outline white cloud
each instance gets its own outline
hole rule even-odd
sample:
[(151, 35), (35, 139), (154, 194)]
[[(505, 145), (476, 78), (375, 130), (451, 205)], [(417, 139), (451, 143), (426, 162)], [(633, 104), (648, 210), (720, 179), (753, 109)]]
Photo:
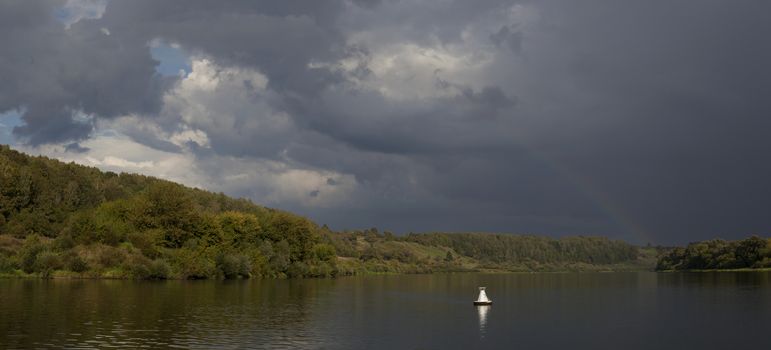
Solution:
[[(205, 147), (214, 143), (226, 149), (237, 150), (233, 153), (248, 153), (270, 157), (277, 157), (292, 141), (297, 129), (291, 117), (285, 112), (276, 110), (271, 106), (272, 92), (267, 89), (268, 79), (258, 71), (251, 69), (231, 67), (222, 67), (206, 59), (192, 59), (192, 70), (187, 76), (180, 80), (176, 86), (165, 95), (162, 114), (171, 118), (178, 118), (179, 125), (184, 125), (177, 135), (170, 137), (172, 142), (187, 138)], [(252, 145), (254, 149), (243, 149)]]
[[(376, 24), (348, 33), (347, 42), (351, 47), (366, 48), (366, 57), (351, 56), (336, 62), (312, 62), (308, 67), (325, 69), (346, 73), (351, 81), (359, 88), (377, 91), (389, 99), (400, 101), (452, 96), (457, 94), (460, 88), (482, 89), (486, 86), (510, 86), (496, 76), (496, 65), (505, 64), (510, 68), (517, 69), (516, 60), (512, 53), (496, 47), (490, 37), (505, 27), (518, 32), (532, 31), (540, 20), (540, 15), (535, 7), (517, 4), (509, 7), (505, 11), (488, 13), (474, 21), (467, 23), (461, 31), (459, 40), (445, 41), (432, 34), (413, 40), (404, 40), (412, 36), (414, 28), (410, 25), (397, 21)], [(382, 4), (381, 11), (399, 13), (399, 4)], [(370, 70), (368, 75), (357, 74), (363, 66)]]
[(209, 140), (207, 135), (203, 131), (190, 129), (187, 125), (183, 125), (183, 130), (173, 133), (169, 135), (169, 140), (176, 145), (181, 146), (185, 146), (189, 142), (194, 142), (200, 146), (208, 148), (209, 146)]
[(151, 168), (155, 166), (154, 162), (150, 161), (140, 161), (136, 162), (127, 160), (119, 157), (113, 156), (107, 156), (100, 160), (90, 157), (85, 158), (96, 166), (103, 165), (110, 168), (121, 169), (140, 169)]
[[(410, 99), (421, 99), (454, 95), (458, 92), (443, 83), (449, 81), (455, 84), (473, 85), (472, 79), (468, 79), (476, 70), (483, 69), (490, 61), (489, 55), (484, 52), (472, 52), (434, 45), (430, 46), (423, 46), (412, 43), (396, 43), (376, 48), (373, 52), (369, 66), (373, 74), (361, 82), (363, 86), (378, 91), (385, 96), (391, 99), (401, 100)], [(343, 62), (342, 67), (348, 66)]]

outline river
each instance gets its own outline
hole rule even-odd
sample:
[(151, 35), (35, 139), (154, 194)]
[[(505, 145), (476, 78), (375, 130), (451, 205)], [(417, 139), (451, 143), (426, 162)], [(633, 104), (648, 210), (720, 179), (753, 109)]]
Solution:
[[(771, 272), (668, 273), (632, 272), (624, 273), (579, 273), (390, 275), (298, 280), (178, 281), (40, 280), (0, 279), (0, 348), (165, 348), (274, 349), (691, 349), (760, 348), (768, 346), (771, 329)], [(487, 307), (473, 307), (478, 286), (485, 286), (494, 305)]]

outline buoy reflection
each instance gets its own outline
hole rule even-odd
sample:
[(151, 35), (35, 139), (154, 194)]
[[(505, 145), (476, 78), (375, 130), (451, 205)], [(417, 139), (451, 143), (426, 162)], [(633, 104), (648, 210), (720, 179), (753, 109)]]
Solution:
[(482, 305), (480, 306), (476, 306), (478, 312), (479, 318), (479, 323), (480, 331), (484, 332), (486, 326), (488, 313), (491, 307), (490, 305)]

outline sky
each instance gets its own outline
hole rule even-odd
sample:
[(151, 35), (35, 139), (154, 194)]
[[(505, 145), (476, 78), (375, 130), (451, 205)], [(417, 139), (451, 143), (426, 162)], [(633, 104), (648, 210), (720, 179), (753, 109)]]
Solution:
[(0, 141), (23, 151), (110, 170), (146, 174), (296, 212), (338, 230), (374, 227), (399, 233), (437, 231), (491, 232), (551, 235), (603, 235), (640, 244), (678, 244), (710, 238), (738, 239), (754, 234), (767, 236), (771, 227), (771, 39), (771, 1), (484, 0), (204, 1), (109, 0), (7, 1), (0, 2)]

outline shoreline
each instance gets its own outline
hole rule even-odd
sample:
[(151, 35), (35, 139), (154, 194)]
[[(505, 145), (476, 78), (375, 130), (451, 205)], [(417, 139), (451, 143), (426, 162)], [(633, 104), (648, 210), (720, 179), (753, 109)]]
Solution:
[(704, 269), (682, 270), (662, 270), (658, 271), (650, 269), (621, 269), (615, 270), (611, 269), (605, 270), (600, 269), (578, 270), (554, 270), (532, 271), (495, 270), (489, 269), (461, 271), (440, 271), (421, 273), (376, 272), (326, 277), (281, 278), (261, 277), (242, 278), (232, 279), (195, 279), (177, 278), (155, 279), (140, 279), (127, 277), (113, 276), (108, 276), (80, 275), (64, 273), (55, 273), (49, 276), (42, 276), (38, 273), (33, 273), (29, 274), (19, 271), (12, 273), (0, 273), (0, 280), (6, 279), (67, 280), (110, 280), (143, 281), (185, 281), (208, 280), (213, 281), (236, 280), (281, 280), (304, 279), (330, 279), (350, 277), (356, 277), (386, 275), (418, 275), (441, 274), (465, 274), (469, 273), (482, 274), (562, 274), (585, 273), (620, 273), (641, 272), (664, 273), (714, 273), (737, 272), (771, 272), (771, 268), (742, 268), (738, 269)]
[(366, 273), (347, 275), (341, 275), (330, 277), (311, 277), (289, 278), (259, 277), (228, 279), (195, 279), (177, 278), (155, 279), (140, 279), (127, 277), (111, 276), (103, 276), (66, 274), (53, 274), (49, 276), (42, 276), (38, 273), (34, 273), (28, 274), (23, 272), (9, 273), (0, 273), (0, 280), (6, 279), (45, 280), (115, 280), (138, 281), (192, 281), (205, 280), (214, 281), (237, 280), (285, 280), (308, 279), (331, 279), (351, 277), (355, 277), (393, 275), (420, 275), (443, 274), (554, 274), (619, 273), (642, 272), (660, 272), (649, 269), (624, 269), (614, 270), (610, 269), (604, 270), (600, 269), (588, 270), (560, 270), (526, 271), (496, 270), (485, 269), (483, 270), (453, 271), (440, 271), (421, 273), (377, 272)]

